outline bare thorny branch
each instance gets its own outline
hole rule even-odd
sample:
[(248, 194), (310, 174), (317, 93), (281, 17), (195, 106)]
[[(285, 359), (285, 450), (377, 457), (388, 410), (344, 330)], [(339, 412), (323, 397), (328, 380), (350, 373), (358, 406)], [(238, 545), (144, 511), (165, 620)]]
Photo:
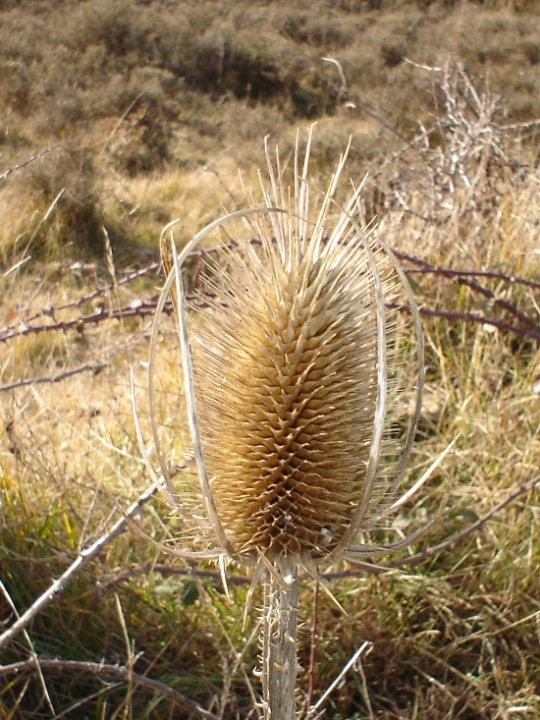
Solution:
[(50, 377), (31, 378), (22, 380), (2, 386), (0, 386), (0, 392), (5, 392), (27, 386), (32, 386), (40, 384), (55, 384), (74, 376), (86, 372), (90, 372), (94, 375), (96, 375), (108, 366), (104, 363), (86, 364), (76, 368), (71, 369)]
[[(131, 668), (100, 662), (66, 660), (49, 658), (39, 658), (39, 667), (41, 671), (61, 673), (68, 671), (97, 676), (104, 682), (118, 681), (131, 683), (158, 694), (165, 698), (169, 699), (179, 706), (190, 709), (206, 720), (218, 720), (217, 716), (202, 707), (197, 703), (170, 686), (141, 674), (134, 672)], [(23, 673), (30, 672), (36, 668), (33, 660), (24, 660), (6, 665), (0, 665), (0, 677), (19, 676)]]
[(111, 527), (109, 531), (102, 535), (88, 547), (83, 550), (58, 579), (53, 582), (47, 589), (9, 628), (0, 635), (0, 651), (8, 645), (14, 637), (27, 627), (34, 617), (56, 597), (63, 592), (66, 587), (82, 568), (116, 537), (126, 530), (130, 519), (139, 514), (141, 510), (154, 496), (158, 490), (157, 485), (152, 485), (129, 507), (118, 521)]
[[(472, 269), (450, 269), (433, 265), (413, 256), (394, 251), (398, 259), (407, 261), (412, 266), (407, 271), (408, 276), (419, 274), (442, 278), (459, 285), (467, 285), (473, 292), (491, 301), (491, 306), (500, 308), (511, 316), (514, 322), (509, 322), (495, 316), (478, 313), (456, 312), (447, 308), (432, 308), (422, 305), (420, 312), (427, 317), (438, 317), (448, 320), (461, 320), (465, 322), (487, 324), (516, 335), (540, 341), (540, 323), (538, 319), (529, 316), (509, 301), (499, 296), (505, 294), (500, 289), (498, 295), (475, 281), (479, 278), (499, 281), (507, 289), (518, 285), (534, 291), (540, 291), (540, 283), (520, 277), (497, 272)], [(74, 330), (83, 333), (86, 326), (109, 321), (137, 317), (142, 318), (154, 316), (158, 297), (153, 296), (132, 301), (118, 308), (101, 308), (94, 312), (65, 319), (50, 320), (59, 316), (61, 312), (78, 308), (87, 302), (110, 291), (112, 286), (108, 284), (72, 302), (56, 307), (49, 308), (25, 318), (0, 330), (0, 342), (6, 342), (22, 336), (51, 332), (63, 332)], [(158, 264), (154, 263), (145, 268), (128, 274), (118, 281), (118, 285), (124, 285), (143, 275), (155, 272)], [(58, 382), (62, 376), (57, 379), (51, 378), (13, 383), (0, 389), (4, 391), (36, 382)], [(173, 312), (170, 301), (165, 308), (165, 313)], [(49, 322), (35, 322), (44, 317), (49, 317)], [(96, 369), (85, 366), (78, 372)], [(209, 253), (220, 248), (203, 251)], [(201, 256), (200, 251), (193, 255)], [(402, 310), (407, 311), (407, 307), (403, 306)]]
[(61, 145), (57, 144), (44, 149), (40, 152), (33, 155), (21, 162), (9, 168), (3, 172), (0, 176), (0, 182), (6, 179), (13, 173), (23, 168), (41, 158), (53, 150), (58, 148)]

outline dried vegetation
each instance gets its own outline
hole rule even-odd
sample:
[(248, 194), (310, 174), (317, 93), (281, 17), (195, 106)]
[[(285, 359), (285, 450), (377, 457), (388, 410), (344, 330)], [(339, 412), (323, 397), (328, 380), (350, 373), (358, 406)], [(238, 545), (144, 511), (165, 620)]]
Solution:
[[(299, 695), (306, 708), (314, 705), (360, 647), (362, 651), (324, 703), (329, 718), (504, 720), (540, 716), (539, 495), (540, 423), (540, 293), (538, 135), (538, 10), (535, 2), (450, 3), (365, 2), (236, 4), (101, 2), (44, 2), (3, 3), (1, 51), (0, 294), (0, 639), (51, 584), (78, 563), (54, 598), (44, 596), (41, 608), (0, 650), (0, 714), (7, 718), (253, 718), (257, 681), (250, 673), (257, 661), (256, 620), (242, 627), (247, 579), (233, 575), (229, 600), (215, 567), (177, 563), (143, 538), (141, 531), (166, 541), (175, 524), (159, 497), (145, 497), (148, 482), (138, 449), (131, 409), (129, 367), (133, 368), (136, 389), (144, 385), (150, 326), (160, 282), (156, 242), (162, 225), (181, 214), (177, 240), (187, 239), (225, 206), (232, 210), (244, 203), (234, 169), (240, 167), (245, 188), (255, 179), (264, 133), (292, 149), (296, 130), (320, 117), (312, 156), (323, 186), (349, 134), (353, 136), (350, 173), (358, 180), (369, 170), (365, 193), (366, 214), (379, 220), (382, 234), (402, 260), (421, 310), (426, 338), (427, 393), (409, 474), (414, 482), (451, 440), (458, 439), (420, 500), (401, 513), (392, 530), (405, 534), (445, 502), (443, 516), (409, 556), (384, 559), (388, 569), (362, 573), (343, 562), (324, 579), (348, 613), (342, 613), (307, 581), (301, 591)], [(172, 325), (163, 325), (157, 404), (163, 438), (174, 432), (173, 471), (185, 472), (187, 436), (181, 423), (176, 340)], [(396, 411), (395, 433), (401, 433), (410, 411), (406, 393)], [(147, 411), (138, 391), (140, 417)]]

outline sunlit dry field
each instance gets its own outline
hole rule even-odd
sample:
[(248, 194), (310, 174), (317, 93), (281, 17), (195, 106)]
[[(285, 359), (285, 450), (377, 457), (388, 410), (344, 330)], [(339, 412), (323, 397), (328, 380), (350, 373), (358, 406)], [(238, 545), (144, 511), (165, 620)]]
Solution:
[[(134, 396), (143, 440), (153, 462), (147, 397), (150, 336), (159, 289), (164, 281), (158, 250), (160, 230), (176, 217), (175, 240), (180, 247), (209, 222), (257, 197), (266, 134), (290, 164), (295, 144), (315, 122), (311, 172), (314, 193), (326, 189), (340, 154), (352, 139), (346, 179), (363, 185), (364, 212), (399, 258), (420, 309), (425, 342), (426, 383), (423, 408), (405, 481), (408, 487), (453, 443), (422, 489), (374, 541), (395, 540), (436, 517), (430, 528), (410, 549), (375, 559), (372, 569), (341, 561), (318, 584), (306, 578), (300, 596), (298, 707), (302, 717), (396, 720), (533, 720), (540, 717), (540, 434), (540, 177), (538, 172), (540, 39), (536, 3), (399, 3), (241, 4), (137, 2), (110, 4), (92, 0), (79, 4), (5, 3), (0, 33), (0, 275), (0, 718), (151, 718), (257, 718), (261, 683), (256, 675), (261, 597), (257, 591), (244, 618), (250, 579), (231, 565), (227, 595), (217, 564), (188, 562), (165, 552), (163, 542), (177, 536), (179, 550), (196, 542), (197, 522), (185, 523), (152, 488), (134, 422)], [(172, 314), (160, 326), (156, 397), (160, 436), (180, 489), (195, 477), (184, 406), (179, 348)], [(394, 411), (397, 435), (411, 414), (411, 394), (404, 392)], [(67, 571), (66, 583), (34, 604)]]

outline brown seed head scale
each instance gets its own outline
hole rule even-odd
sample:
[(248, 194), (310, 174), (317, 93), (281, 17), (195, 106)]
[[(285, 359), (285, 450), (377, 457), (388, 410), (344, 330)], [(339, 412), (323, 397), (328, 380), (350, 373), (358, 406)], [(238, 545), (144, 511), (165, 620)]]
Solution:
[[(402, 272), (384, 242), (362, 220), (358, 187), (342, 205), (336, 195), (346, 156), (345, 152), (326, 192), (315, 195), (308, 178), (311, 132), (303, 162), (297, 147), (292, 169), (293, 189), (287, 188), (279, 158), (272, 161), (267, 150), (270, 182), (261, 181), (264, 206), (246, 212), (244, 231), (230, 231), (234, 240), (217, 253), (209, 254), (193, 295), (177, 304), (185, 358), (186, 394), (192, 394), (194, 444), (200, 446), (199, 470), (207, 509), (218, 538), (229, 556), (254, 565), (262, 558), (277, 568), (300, 566), (308, 568), (338, 558), (392, 501), (418, 417), (422, 379), (421, 341), (410, 342), (407, 358), (399, 349), (398, 312), (384, 308), (406, 293), (408, 305), (415, 305)], [(419, 368), (414, 382), (418, 396), (400, 456), (390, 438), (388, 410), (400, 389), (399, 366), (412, 357)], [(173, 262), (164, 254), (165, 267), (171, 267), (166, 294), (176, 280), (176, 296), (183, 295), (182, 262), (208, 232), (203, 230)], [(234, 213), (211, 225), (211, 231), (231, 223), (243, 213)], [(413, 324), (418, 332), (417, 314), (413, 313)], [(382, 463), (394, 472), (381, 471)]]

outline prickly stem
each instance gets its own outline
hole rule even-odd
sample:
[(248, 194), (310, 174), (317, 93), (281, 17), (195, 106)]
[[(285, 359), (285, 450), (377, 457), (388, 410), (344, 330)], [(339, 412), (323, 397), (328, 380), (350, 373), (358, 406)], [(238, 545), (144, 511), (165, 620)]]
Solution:
[(264, 609), (262, 651), (262, 673), (264, 720), (292, 720), (296, 719), (295, 697), (297, 666), (296, 638), (297, 630), (298, 579), (296, 568), (292, 567), (291, 572), (281, 575), (266, 569), (264, 580)]

